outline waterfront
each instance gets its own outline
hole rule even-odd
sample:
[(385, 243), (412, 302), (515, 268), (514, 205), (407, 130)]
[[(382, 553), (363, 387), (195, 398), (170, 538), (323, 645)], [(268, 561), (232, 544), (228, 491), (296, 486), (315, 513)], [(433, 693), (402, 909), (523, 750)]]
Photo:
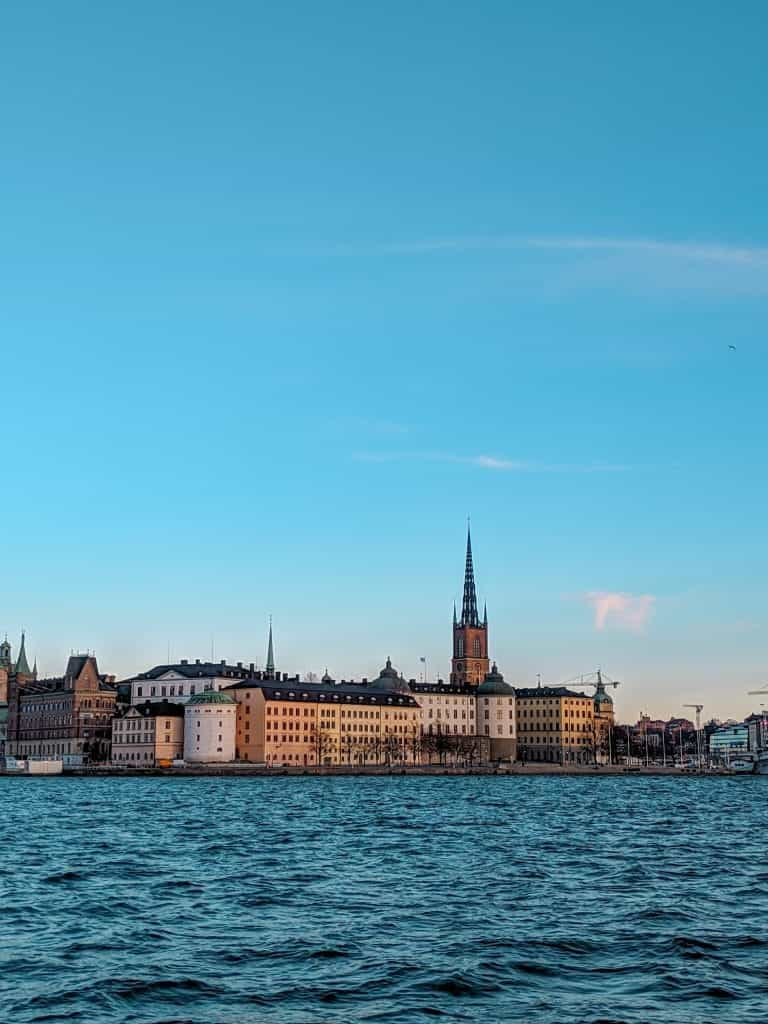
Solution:
[(575, 1022), (762, 1022), (768, 993), (768, 865), (765, 858), (768, 778), (390, 777), (359, 778), (0, 779), (6, 811), (1, 876), (4, 943), (0, 973), (0, 1019), (24, 1024), (78, 1020), (91, 1024), (232, 1024), (423, 1020)]

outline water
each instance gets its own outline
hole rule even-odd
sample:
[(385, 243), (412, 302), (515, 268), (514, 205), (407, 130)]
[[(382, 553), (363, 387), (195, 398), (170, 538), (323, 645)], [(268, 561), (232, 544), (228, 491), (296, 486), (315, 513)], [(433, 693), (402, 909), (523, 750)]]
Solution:
[(15, 1023), (80, 1021), (89, 1024), (338, 1024), (342, 1022), (519, 1021), (553, 1024), (628, 1022), (764, 1022), (768, 1013), (768, 778), (327, 778), (297, 777), (234, 779), (0, 779), (2, 802), (0, 1021)]

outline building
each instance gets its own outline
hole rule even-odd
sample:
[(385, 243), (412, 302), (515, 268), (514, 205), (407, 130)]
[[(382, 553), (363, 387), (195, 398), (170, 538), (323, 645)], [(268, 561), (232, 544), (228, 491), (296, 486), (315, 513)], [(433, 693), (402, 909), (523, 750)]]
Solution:
[(184, 704), (192, 697), (211, 689), (219, 691), (236, 681), (253, 675), (255, 671), (254, 665), (244, 666), (242, 662), (230, 666), (225, 660), (217, 663), (199, 660), (191, 661), (184, 659), (177, 663), (160, 665), (120, 683), (119, 687), (130, 687), (130, 704), (135, 705), (143, 704), (148, 700), (152, 702), (168, 701)]
[(226, 692), (210, 688), (189, 697), (184, 706), (184, 735), (183, 750), (184, 760), (191, 763), (226, 763), (235, 760), (236, 750), (237, 703), (232, 695)]
[(724, 725), (716, 730), (709, 736), (709, 749), (710, 757), (713, 761), (727, 764), (734, 756), (748, 752), (749, 746), (749, 729), (747, 724)]
[(564, 764), (595, 763), (597, 746), (595, 731), (594, 697), (559, 686), (539, 686), (532, 688), (516, 688), (517, 753), (520, 760)]
[(608, 692), (600, 670), (597, 673), (596, 691), (593, 698), (594, 706), (595, 760), (600, 763), (610, 763), (614, 756), (613, 741), (613, 732), (615, 724), (615, 712), (613, 699)]
[(491, 670), (477, 689), (477, 699), (476, 719), (478, 732), (482, 738), (488, 738), (488, 756), (491, 761), (508, 760), (515, 760), (517, 755), (516, 690), (505, 681), (495, 662)]
[(456, 605), (453, 614), (453, 646), (450, 681), (452, 685), (477, 687), (482, 683), (489, 670), (487, 608), (484, 608), (483, 621), (479, 619), (474, 573), (470, 531), (468, 527), (464, 586), (461, 618), (457, 620)]
[(47, 757), (84, 756), (91, 761), (109, 761), (111, 728), (116, 696), (114, 676), (99, 674), (95, 656), (86, 654), (73, 655), (69, 658), (64, 675), (60, 677), (37, 679), (35, 670), (30, 670), (26, 662), (19, 667), (23, 650), (23, 644), (15, 671), (9, 678), (9, 687), (7, 753), (18, 756), (43, 756)]
[(227, 692), (232, 693), (238, 705), (237, 759), (270, 765), (307, 766), (313, 765), (417, 763), (421, 755), (421, 713), (418, 703), (407, 690), (408, 685), (388, 661), (379, 677), (371, 682), (336, 684), (326, 675), (320, 683), (301, 682), (297, 677), (287, 681), (250, 679), (233, 684)]
[(142, 705), (130, 706), (123, 715), (114, 718), (112, 724), (112, 745), (111, 760), (113, 764), (134, 767), (154, 767), (181, 757), (183, 752), (184, 726), (184, 705), (164, 701), (147, 701)]

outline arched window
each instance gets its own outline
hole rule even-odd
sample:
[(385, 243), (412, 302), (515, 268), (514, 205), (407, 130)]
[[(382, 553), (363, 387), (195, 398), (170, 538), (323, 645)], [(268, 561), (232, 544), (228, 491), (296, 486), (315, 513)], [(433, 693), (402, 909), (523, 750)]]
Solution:
[(464, 657), (464, 637), (460, 635), (457, 639), (457, 657)]

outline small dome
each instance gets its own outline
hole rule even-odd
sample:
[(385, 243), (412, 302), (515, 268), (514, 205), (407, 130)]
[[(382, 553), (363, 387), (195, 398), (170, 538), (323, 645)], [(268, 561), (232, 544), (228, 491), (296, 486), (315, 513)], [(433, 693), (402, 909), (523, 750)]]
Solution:
[(594, 699), (596, 704), (602, 704), (613, 705), (613, 699), (608, 693), (603, 690), (599, 690), (596, 694)]
[(515, 690), (510, 684), (506, 683), (503, 676), (499, 671), (494, 661), (491, 671), (487, 673), (483, 682), (478, 688), (477, 693), (483, 696), (514, 696)]
[(386, 665), (381, 671), (378, 678), (367, 684), (372, 688), (394, 692), (410, 692), (410, 688), (406, 680), (398, 674), (397, 670), (392, 666), (391, 659), (387, 658)]
[(206, 689), (205, 691), (191, 696), (187, 702), (187, 706), (194, 705), (217, 704), (237, 704), (236, 700), (229, 694), (211, 689)]

